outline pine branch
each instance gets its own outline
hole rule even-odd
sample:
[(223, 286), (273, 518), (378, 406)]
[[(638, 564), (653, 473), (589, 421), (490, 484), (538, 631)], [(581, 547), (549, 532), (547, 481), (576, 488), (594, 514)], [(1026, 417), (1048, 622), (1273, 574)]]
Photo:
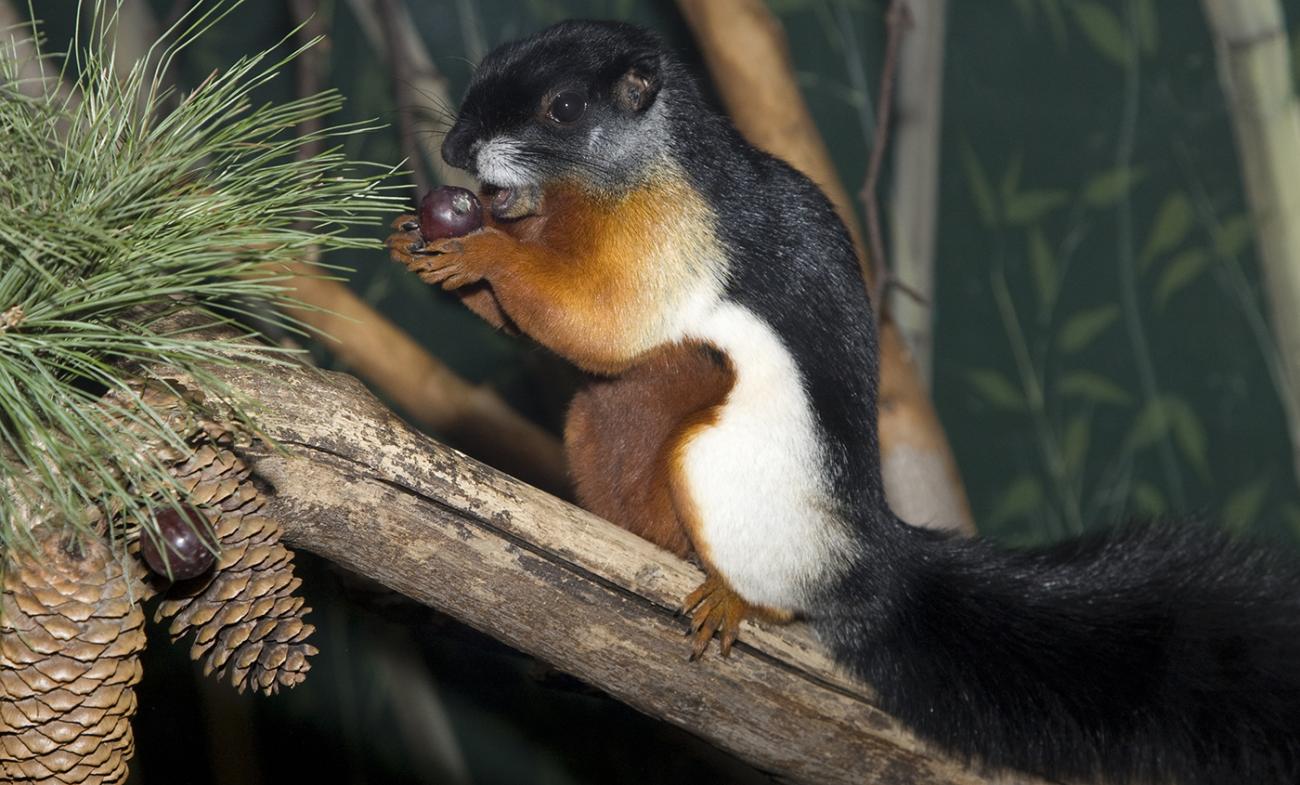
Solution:
[[(130, 392), (130, 382), (158, 363), (193, 372), (217, 400), (231, 393), (209, 369), (276, 357), (280, 349), (240, 340), (210, 342), (171, 333), (159, 323), (183, 297), (213, 324), (228, 324), (262, 305), (291, 305), (283, 274), (271, 273), (315, 245), (325, 250), (375, 246), (346, 232), (399, 210), (400, 198), (387, 196), (380, 184), (388, 169), (348, 162), (337, 148), (344, 136), (370, 131), (369, 124), (333, 126), (294, 138), (293, 127), (338, 110), (342, 98), (330, 91), (281, 104), (254, 106), (251, 94), (301, 51), (264, 51), (213, 74), (188, 95), (174, 95), (163, 76), (180, 52), (241, 4), (241, 0), (202, 1), (186, 12), (143, 59), (123, 65), (108, 34), (117, 21), (111, 0), (96, 0), (91, 9), (105, 23), (88, 26), (64, 56), (64, 80), (29, 76), (46, 57), (31, 34), (0, 48), (0, 228), (0, 549), (22, 543), (30, 526), (55, 516), (85, 530), (113, 518), (119, 530), (154, 525), (147, 494), (175, 498), (177, 489), (148, 445), (177, 443), (164, 420)], [(90, 403), (113, 391), (125, 402), (105, 420)], [(322, 152), (298, 160), (295, 153), (305, 145), (320, 145)], [(301, 330), (291, 317), (280, 317), (282, 329)], [(248, 417), (247, 407), (233, 399), (240, 417)]]

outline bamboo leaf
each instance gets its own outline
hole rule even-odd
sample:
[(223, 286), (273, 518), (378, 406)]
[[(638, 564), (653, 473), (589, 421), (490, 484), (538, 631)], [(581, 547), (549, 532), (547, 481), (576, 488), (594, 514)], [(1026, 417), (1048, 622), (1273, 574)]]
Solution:
[(1238, 213), (1224, 221), (1215, 233), (1214, 240), (1215, 250), (1221, 257), (1232, 258), (1238, 255), (1248, 247), (1255, 238), (1255, 224), (1248, 213)]
[(1137, 0), (1136, 9), (1136, 26), (1138, 39), (1143, 53), (1149, 56), (1156, 53), (1158, 46), (1159, 27), (1156, 4), (1155, 0)]
[(1077, 477), (1083, 473), (1090, 439), (1089, 420), (1082, 416), (1074, 416), (1066, 427), (1062, 442), (1062, 455), (1065, 466), (1070, 475)]
[(1037, 189), (1017, 193), (1006, 202), (1006, 219), (1009, 224), (1015, 226), (1023, 226), (1036, 223), (1069, 202), (1069, 193), (1058, 189)]
[(968, 186), (982, 224), (986, 227), (995, 227), (998, 222), (998, 208), (996, 198), (985, 169), (971, 146), (967, 142), (962, 149), (962, 159)]
[(1034, 227), (1028, 232), (1028, 256), (1037, 294), (1040, 313), (1046, 315), (1056, 297), (1058, 288), (1056, 260), (1041, 229)]
[(1180, 451), (1204, 480), (1209, 480), (1211, 473), (1208, 460), (1208, 438), (1200, 419), (1189, 405), (1180, 398), (1168, 397), (1168, 408), (1174, 440)]
[(1236, 531), (1245, 531), (1257, 520), (1266, 500), (1271, 483), (1271, 478), (1264, 476), (1249, 482), (1236, 490), (1225, 502), (1222, 512), (1223, 523), (1229, 528)]
[(1164, 514), (1168, 508), (1163, 495), (1159, 489), (1150, 483), (1141, 482), (1133, 489), (1133, 504), (1135, 513), (1142, 517), (1149, 518), (1156, 518)]
[(1025, 400), (1021, 392), (1010, 383), (1002, 373), (992, 369), (976, 369), (968, 372), (967, 376), (971, 384), (984, 400), (994, 406), (1002, 409), (1019, 411), (1025, 408)]
[(1018, 191), (1023, 163), (1023, 153), (1018, 150), (1014, 154), (1001, 181), (1001, 197), (1004, 203), (1009, 203)]
[(1001, 524), (1017, 519), (1027, 517), (1038, 511), (1043, 506), (1044, 496), (1042, 484), (1038, 478), (1030, 475), (1022, 475), (1013, 480), (1000, 496), (989, 515), (988, 520), (991, 525)]
[(1137, 451), (1148, 447), (1165, 438), (1169, 431), (1171, 419), (1169, 415), (1169, 408), (1164, 400), (1157, 398), (1147, 402), (1136, 416), (1127, 436), (1126, 441), (1129, 449)]
[(1156, 288), (1156, 302), (1158, 307), (1163, 308), (1174, 294), (1195, 280), (1206, 268), (1210, 259), (1209, 255), (1205, 250), (1197, 248), (1184, 251), (1176, 255), (1165, 268), (1161, 275)]
[(1058, 49), (1064, 49), (1068, 41), (1068, 27), (1065, 15), (1061, 6), (1061, 0), (1041, 0), (1042, 9), (1048, 21), (1049, 26)]
[(1088, 371), (1075, 371), (1064, 376), (1058, 385), (1058, 391), (1062, 396), (1082, 399), (1090, 403), (1129, 406), (1132, 402), (1132, 398), (1127, 392), (1112, 380), (1100, 374)]
[(1084, 349), (1109, 328), (1119, 318), (1119, 307), (1115, 305), (1106, 305), (1083, 311), (1072, 316), (1064, 325), (1058, 337), (1058, 346), (1063, 352), (1072, 353)]
[(1139, 258), (1139, 267), (1145, 271), (1158, 256), (1170, 252), (1184, 241), (1192, 227), (1193, 219), (1193, 210), (1189, 199), (1183, 191), (1176, 191), (1165, 199), (1158, 211), (1149, 235)]
[(1101, 55), (1122, 67), (1132, 66), (1128, 36), (1118, 18), (1109, 8), (1093, 0), (1075, 0), (1069, 7), (1073, 12), (1076, 23), (1087, 39)]
[(1284, 520), (1290, 528), (1295, 537), (1300, 538), (1300, 504), (1293, 502), (1287, 502), (1282, 505), (1282, 515)]
[(1092, 208), (1105, 208), (1115, 204), (1146, 177), (1145, 167), (1119, 166), (1101, 173), (1091, 178), (1086, 185), (1083, 194), (1083, 202)]

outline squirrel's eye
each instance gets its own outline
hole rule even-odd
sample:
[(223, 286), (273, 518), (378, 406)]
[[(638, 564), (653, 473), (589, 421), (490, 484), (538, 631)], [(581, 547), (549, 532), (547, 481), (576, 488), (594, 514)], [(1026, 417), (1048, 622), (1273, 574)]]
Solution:
[(586, 108), (586, 98), (581, 92), (571, 90), (560, 93), (551, 101), (548, 111), (549, 117), (556, 122), (562, 124), (570, 124), (581, 118)]

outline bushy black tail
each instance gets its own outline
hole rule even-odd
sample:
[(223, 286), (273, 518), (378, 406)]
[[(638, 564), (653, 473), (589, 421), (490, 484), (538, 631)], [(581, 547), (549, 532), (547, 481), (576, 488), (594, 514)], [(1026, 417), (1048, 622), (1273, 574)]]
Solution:
[[(889, 565), (865, 563), (834, 592), (836, 612), (812, 621), (841, 661), (878, 690), (883, 707), (950, 752), (992, 765), (1085, 782), (1286, 785), (1300, 784), (1300, 573), (1280, 556), (1230, 541), (1199, 526), (1164, 524), (1126, 527), (1040, 550), (1010, 553), (978, 541), (936, 540), (916, 533), (902, 537), (909, 545), (889, 555)], [(892, 589), (877, 592), (883, 571), (893, 574)]]

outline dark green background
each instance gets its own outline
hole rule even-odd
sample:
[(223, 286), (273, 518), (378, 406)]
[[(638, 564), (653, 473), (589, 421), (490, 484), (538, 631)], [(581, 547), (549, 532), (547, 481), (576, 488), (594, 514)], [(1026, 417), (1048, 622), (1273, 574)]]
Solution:
[[(1187, 0), (949, 0), (935, 316), (934, 396), (983, 532), (1015, 543), (1052, 539), (1085, 524), (1132, 516), (1195, 515), (1293, 547), (1300, 541), (1300, 503), (1278, 391), (1270, 379), (1268, 322), (1228, 116), (1200, 3)], [(328, 568), (307, 565), (322, 654), (306, 685), (269, 702), (239, 698), (193, 681), (184, 659), (167, 658), (158, 640), (141, 693), (139, 779), (150, 782), (267, 782), (313, 776), (324, 782), (457, 782), (419, 756), (432, 729), (401, 717), (410, 703), (410, 671), (393, 668), (393, 651), (412, 659), (423, 683), (436, 690), (470, 783), (743, 781), (750, 775), (724, 757), (556, 675), (536, 679), (540, 666), (467, 630), (404, 607), (394, 620), (339, 588)], [(493, 384), (539, 421), (557, 427), (570, 377), (540, 351), (493, 334), (446, 296), (429, 290), (377, 252), (329, 260), (349, 268), (353, 287), (466, 377)], [(871, 110), (880, 65), (883, 3), (869, 0), (772, 0), (787, 30), (800, 81), (845, 183), (854, 191), (865, 171)], [(601, 0), (420, 0), (409, 4), (435, 61), (460, 94), (478, 50), (569, 16), (629, 18), (660, 30), (691, 61), (699, 60), (673, 3)], [(390, 75), (340, 0), (324, 3), (331, 17), (331, 82), (349, 98), (345, 119), (395, 120)], [(185, 56), (181, 73), (190, 84), (239, 55), (275, 44), (292, 28), (283, 2), (250, 1)], [(395, 133), (384, 131), (350, 140), (354, 157), (393, 163), (401, 157)], [(74, 0), (38, 0), (55, 49), (67, 43)], [(1025, 405), (1028, 376), (1045, 391), (1038, 416)], [(287, 97), (294, 83), (289, 74), (266, 90), (267, 98)], [(1300, 20), (1300, 1), (1283, 0), (1293, 31)], [(1141, 366), (1149, 367), (1155, 389), (1140, 384)], [(1017, 366), (1016, 346), (1023, 346), (1028, 365)], [(1011, 299), (998, 307), (1001, 281)]]

